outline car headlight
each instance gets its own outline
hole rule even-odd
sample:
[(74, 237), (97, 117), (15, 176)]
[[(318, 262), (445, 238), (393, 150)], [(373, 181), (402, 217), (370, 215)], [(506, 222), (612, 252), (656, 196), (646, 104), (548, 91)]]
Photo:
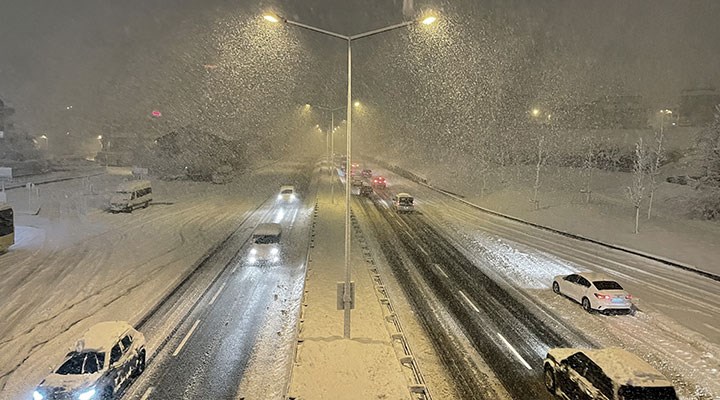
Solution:
[(78, 396), (79, 400), (88, 400), (92, 399), (96, 392), (97, 391), (93, 388), (91, 389), (86, 391), (82, 393)]
[(254, 264), (256, 262), (256, 258), (251, 256), (248, 260), (250, 264)]
[(282, 194), (278, 195), (277, 199), (280, 200), (282, 199), (282, 195), (280, 195)]
[(44, 397), (39, 391), (35, 390), (33, 393), (33, 399), (36, 400), (40, 400), (44, 399)]
[(279, 253), (279, 249), (277, 248), (272, 248), (271, 251), (271, 255), (277, 255)]
[(295, 200), (296, 198), (295, 194), (291, 194), (290, 197), (291, 200)]
[(257, 252), (258, 251), (254, 248), (250, 250), (250, 254), (253, 255), (255, 255)]

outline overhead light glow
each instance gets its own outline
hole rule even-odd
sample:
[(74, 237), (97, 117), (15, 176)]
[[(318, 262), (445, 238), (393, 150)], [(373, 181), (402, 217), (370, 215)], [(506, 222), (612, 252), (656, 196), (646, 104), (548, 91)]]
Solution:
[(270, 14), (266, 14), (262, 17), (267, 21), (268, 21), (272, 23), (278, 23), (280, 20), (275, 16)]
[(437, 19), (437, 17), (433, 16), (428, 16), (421, 21), (422, 24), (426, 25), (430, 25), (434, 23)]

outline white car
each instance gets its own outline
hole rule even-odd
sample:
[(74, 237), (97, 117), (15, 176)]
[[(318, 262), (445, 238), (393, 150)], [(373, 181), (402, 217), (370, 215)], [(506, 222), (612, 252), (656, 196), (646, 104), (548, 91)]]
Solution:
[(277, 197), (279, 201), (292, 202), (296, 200), (297, 196), (294, 186), (290, 185), (283, 185), (285, 186), (281, 186), (279, 195)]
[(282, 226), (278, 223), (260, 223), (255, 229), (251, 238), (252, 242), (247, 261), (251, 264), (270, 264), (279, 262), (281, 258), (280, 244), (282, 233)]
[(629, 312), (633, 309), (632, 296), (625, 291), (622, 286), (608, 276), (602, 274), (591, 272), (582, 272), (575, 274), (556, 276), (553, 281), (552, 288), (555, 293), (564, 295), (580, 303), (585, 310), (589, 312), (594, 310), (603, 311), (620, 310)]
[(618, 348), (590, 349), (555, 348), (549, 349), (544, 362), (544, 384), (550, 392), (561, 399), (574, 400), (677, 400), (678, 398), (671, 382), (648, 363), (628, 351)]
[(77, 341), (75, 350), (68, 353), (61, 365), (41, 382), (33, 393), (33, 400), (57, 400), (61, 399), (94, 400), (110, 400), (134, 377), (138, 376), (144, 371), (146, 354), (144, 336), (125, 321), (108, 321), (94, 325)]

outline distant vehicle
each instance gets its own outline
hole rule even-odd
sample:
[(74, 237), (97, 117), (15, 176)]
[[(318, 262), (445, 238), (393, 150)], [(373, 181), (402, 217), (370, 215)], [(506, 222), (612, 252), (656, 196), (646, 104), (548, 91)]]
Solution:
[(131, 212), (135, 209), (141, 207), (146, 208), (152, 200), (152, 190), (150, 181), (144, 180), (140, 180), (136, 181), (130, 181), (120, 184), (115, 193), (111, 198), (110, 205), (110, 210), (113, 212), (120, 212), (122, 211)]
[(42, 381), (33, 393), (33, 400), (80, 399), (78, 400), (111, 399), (129, 382), (130, 378), (137, 377), (144, 371), (146, 358), (145, 337), (125, 321), (109, 321), (96, 324), (90, 328), (77, 343), (75, 350), (67, 354), (65, 359), (59, 367)]
[(4, 203), (0, 203), (0, 254), (6, 252), (14, 243), (14, 213), (12, 207), (8, 204)]
[(363, 169), (361, 172), (361, 176), (367, 178), (371, 178), (372, 176), (372, 170), (370, 169)]
[(361, 187), (363, 183), (364, 182), (362, 177), (360, 176), (355, 175), (351, 177), (351, 185), (355, 187)]
[(252, 244), (247, 261), (251, 264), (270, 263), (274, 263), (280, 261), (280, 243), (282, 231), (282, 226), (278, 223), (260, 223), (255, 229), (252, 235)]
[(547, 388), (551, 393), (562, 399), (575, 400), (678, 400), (677, 394), (670, 381), (646, 362), (628, 351), (618, 348), (610, 348), (593, 350), (587, 349), (555, 348), (549, 350), (544, 362), (544, 381)]
[(373, 194), (373, 188), (369, 183), (365, 182), (364, 181), (360, 187), (359, 194), (362, 196), (369, 196)]
[(407, 193), (400, 193), (395, 195), (393, 199), (393, 206), (397, 213), (408, 213), (414, 211), (414, 197)]
[(630, 312), (633, 306), (632, 301), (632, 296), (625, 291), (620, 284), (607, 276), (602, 274), (590, 272), (582, 272), (575, 274), (556, 276), (553, 281), (552, 288), (555, 293), (564, 295), (580, 303), (585, 310), (589, 312), (594, 310), (603, 311), (620, 310)]
[(385, 189), (386, 187), (386, 180), (384, 177), (380, 176), (375, 176), (372, 180), (372, 186), (379, 189)]
[(291, 202), (296, 201), (297, 197), (294, 186), (290, 185), (285, 185), (280, 187), (280, 192), (278, 195), (278, 200), (287, 202)]

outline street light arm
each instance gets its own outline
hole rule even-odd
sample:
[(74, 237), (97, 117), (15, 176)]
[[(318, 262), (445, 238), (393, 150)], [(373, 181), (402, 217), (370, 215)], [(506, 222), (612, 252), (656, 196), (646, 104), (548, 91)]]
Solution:
[(330, 36), (344, 40), (350, 40), (350, 37), (345, 35), (322, 29), (298, 22), (282, 18), (285, 23), (312, 31), (316, 32)]
[(375, 35), (389, 31), (393, 30), (407, 27), (415, 24), (419, 21), (411, 20), (413, 21), (407, 21), (397, 24), (378, 29), (358, 34), (352, 35), (349, 38), (349, 40), (355, 40)]

